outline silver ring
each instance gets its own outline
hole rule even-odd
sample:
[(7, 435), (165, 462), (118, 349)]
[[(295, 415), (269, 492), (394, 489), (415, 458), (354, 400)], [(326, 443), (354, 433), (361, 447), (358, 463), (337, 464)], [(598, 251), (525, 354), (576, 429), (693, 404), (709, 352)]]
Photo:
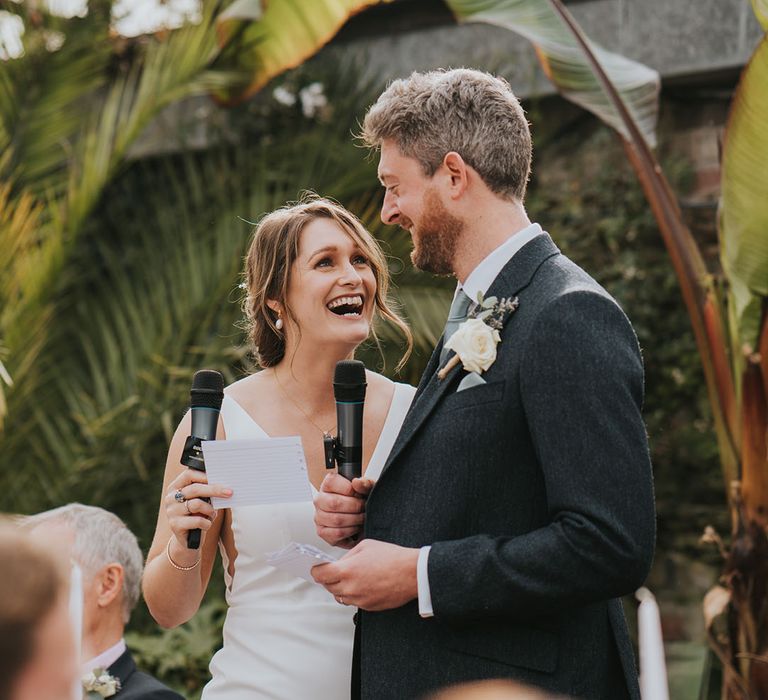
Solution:
[(183, 503), (187, 500), (183, 493), (181, 489), (178, 489), (174, 494), (174, 496), (175, 500), (179, 503)]

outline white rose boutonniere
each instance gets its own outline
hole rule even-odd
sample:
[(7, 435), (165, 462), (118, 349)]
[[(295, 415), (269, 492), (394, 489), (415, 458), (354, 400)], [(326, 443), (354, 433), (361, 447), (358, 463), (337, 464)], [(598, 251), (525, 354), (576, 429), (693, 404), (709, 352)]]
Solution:
[(496, 347), (501, 338), (498, 330), (491, 327), (478, 318), (472, 318), (463, 323), (450, 338), (445, 345), (446, 348), (454, 350), (467, 371), (481, 373), (487, 370), (495, 361), (497, 352)]
[(495, 362), (497, 354), (497, 345), (501, 339), (500, 332), (509, 315), (516, 310), (519, 304), (518, 298), (498, 300), (495, 296), (484, 300), (481, 293), (478, 297), (478, 302), (470, 313), (468, 320), (461, 324), (445, 344), (445, 348), (454, 350), (455, 354), (438, 373), (438, 377), (441, 381), (460, 361), (466, 371), (480, 374), (486, 371)]
[(97, 668), (82, 677), (82, 681), (85, 700), (97, 700), (114, 696), (120, 690), (121, 686), (119, 679), (112, 676), (103, 669)]

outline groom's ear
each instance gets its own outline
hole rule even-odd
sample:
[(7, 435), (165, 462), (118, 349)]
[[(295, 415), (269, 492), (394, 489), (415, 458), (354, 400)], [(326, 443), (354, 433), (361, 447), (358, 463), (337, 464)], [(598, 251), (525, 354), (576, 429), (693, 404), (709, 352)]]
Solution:
[(469, 184), (469, 166), (457, 152), (451, 151), (444, 156), (443, 165), (447, 179), (448, 191), (448, 196), (455, 200), (464, 194)]

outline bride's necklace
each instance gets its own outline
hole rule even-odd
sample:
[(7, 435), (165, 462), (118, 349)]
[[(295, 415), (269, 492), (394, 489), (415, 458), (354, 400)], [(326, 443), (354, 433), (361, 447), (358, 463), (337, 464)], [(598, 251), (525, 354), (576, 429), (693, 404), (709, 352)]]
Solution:
[(324, 437), (332, 437), (332, 430), (336, 431), (336, 425), (326, 431), (318, 425), (309, 415), (298, 402), (295, 401), (285, 390), (279, 378), (277, 371), (273, 369), (273, 375), (274, 375), (279, 388), (281, 392), (301, 413), (307, 420), (311, 424), (322, 433)]

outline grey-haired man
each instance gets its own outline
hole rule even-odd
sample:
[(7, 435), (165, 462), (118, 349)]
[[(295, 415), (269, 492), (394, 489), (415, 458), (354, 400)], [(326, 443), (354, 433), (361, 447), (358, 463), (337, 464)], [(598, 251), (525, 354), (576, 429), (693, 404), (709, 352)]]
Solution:
[[(117, 516), (101, 508), (74, 503), (31, 516), (25, 520), (33, 535), (56, 541), (82, 571), (83, 593), (83, 608), (81, 653), (83, 678), (91, 676), (91, 686), (99, 685), (99, 680), (92, 676), (94, 670), (101, 670), (119, 683), (119, 689), (113, 697), (117, 700), (183, 700), (181, 696), (151, 676), (138, 670), (123, 637), (125, 627), (139, 598), (143, 559), (136, 537)], [(104, 692), (112, 692), (111, 681), (105, 680), (100, 686)]]

